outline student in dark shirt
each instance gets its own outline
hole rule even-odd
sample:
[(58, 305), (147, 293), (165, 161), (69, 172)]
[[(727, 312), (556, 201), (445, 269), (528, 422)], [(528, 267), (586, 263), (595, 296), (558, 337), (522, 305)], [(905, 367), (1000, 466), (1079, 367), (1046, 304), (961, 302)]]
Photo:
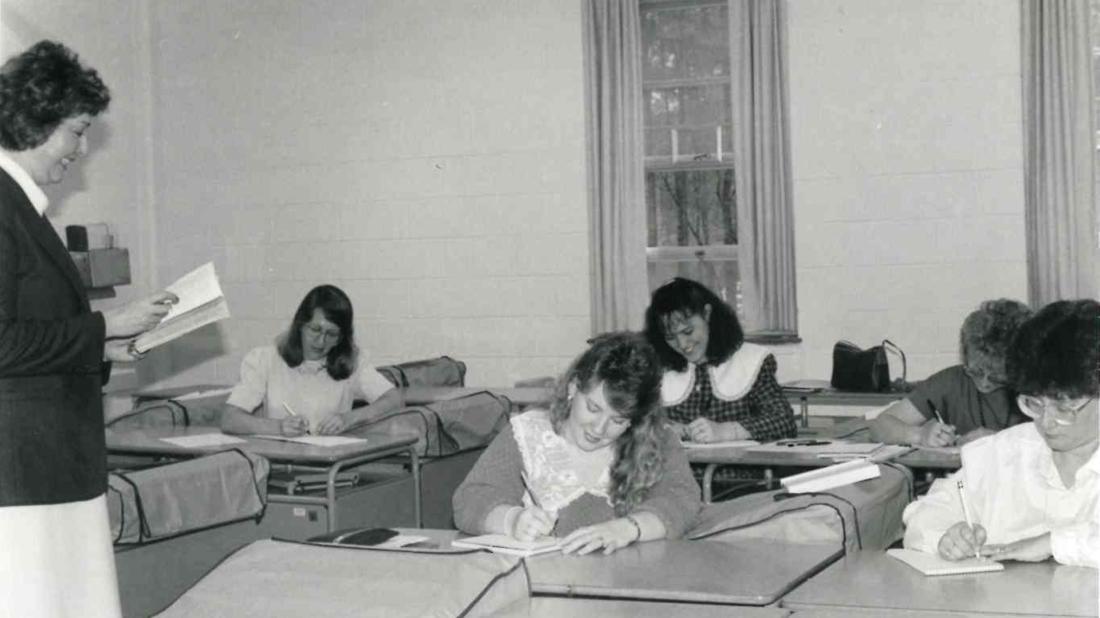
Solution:
[(1033, 314), (1026, 305), (1014, 300), (999, 299), (985, 302), (965, 319), (960, 332), (960, 351), (962, 364), (943, 369), (919, 384), (908, 397), (893, 404), (870, 423), (871, 436), (881, 442), (934, 446), (960, 445), (1028, 420), (1015, 405), (1016, 394), (1007, 384), (1005, 358), (1012, 339), (1019, 326)]

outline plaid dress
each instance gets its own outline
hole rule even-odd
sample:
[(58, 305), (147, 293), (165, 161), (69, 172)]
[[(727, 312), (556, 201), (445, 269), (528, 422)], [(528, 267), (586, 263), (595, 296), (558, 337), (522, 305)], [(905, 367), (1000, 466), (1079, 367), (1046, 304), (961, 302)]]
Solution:
[[(686, 425), (700, 417), (716, 422), (739, 422), (750, 434), (752, 439), (763, 442), (796, 436), (797, 430), (793, 410), (776, 380), (777, 364), (775, 357), (769, 354), (765, 358), (756, 379), (748, 393), (740, 399), (733, 401), (722, 400), (715, 396), (708, 364), (695, 365), (694, 388), (685, 400), (675, 405), (665, 407), (666, 416), (670, 421)], [(759, 471), (740, 469), (727, 466), (717, 469), (713, 478), (716, 484), (733, 480), (763, 478)], [(697, 477), (702, 475), (697, 467)]]

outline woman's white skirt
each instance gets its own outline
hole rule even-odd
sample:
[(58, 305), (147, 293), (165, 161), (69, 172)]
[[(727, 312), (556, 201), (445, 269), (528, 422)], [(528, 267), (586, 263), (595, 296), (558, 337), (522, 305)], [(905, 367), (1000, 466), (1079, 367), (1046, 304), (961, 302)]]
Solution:
[(86, 501), (49, 505), (0, 507), (0, 616), (5, 618), (62, 617), (120, 617), (121, 612), (106, 498), (101, 495)]

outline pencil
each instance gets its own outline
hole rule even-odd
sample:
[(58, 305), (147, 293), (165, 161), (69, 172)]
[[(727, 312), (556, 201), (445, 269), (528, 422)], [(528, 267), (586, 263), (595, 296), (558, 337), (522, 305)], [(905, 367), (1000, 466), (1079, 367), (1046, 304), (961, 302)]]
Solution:
[[(965, 521), (972, 531), (974, 527), (973, 522), (964, 491), (964, 483), (962, 480), (958, 480), (956, 484), (964, 514)], [(975, 548), (975, 558), (981, 558), (979, 548)]]
[(939, 423), (943, 425), (946, 425), (945, 421), (935, 406), (931, 401), (927, 401), (928, 404), (936, 418)]
[[(294, 417), (300, 417), (291, 407), (287, 402), (283, 402), (283, 406), (290, 415)], [(312, 434), (312, 430), (308, 428), (306, 433)]]
[(533, 491), (530, 484), (528, 477), (525, 470), (521, 470), (521, 480), (526, 491), (531, 498), (533, 504), (538, 508), (542, 509), (537, 496)]

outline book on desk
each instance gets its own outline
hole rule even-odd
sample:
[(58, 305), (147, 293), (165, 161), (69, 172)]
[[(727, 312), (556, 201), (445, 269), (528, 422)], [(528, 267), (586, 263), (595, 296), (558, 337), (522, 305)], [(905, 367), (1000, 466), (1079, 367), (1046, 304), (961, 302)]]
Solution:
[(485, 549), (495, 553), (499, 553), (523, 557), (527, 557), (561, 550), (560, 539), (553, 537), (544, 537), (529, 541), (523, 541), (504, 534), (487, 534), (478, 536), (457, 539), (451, 542), (452, 546), (473, 549)]

